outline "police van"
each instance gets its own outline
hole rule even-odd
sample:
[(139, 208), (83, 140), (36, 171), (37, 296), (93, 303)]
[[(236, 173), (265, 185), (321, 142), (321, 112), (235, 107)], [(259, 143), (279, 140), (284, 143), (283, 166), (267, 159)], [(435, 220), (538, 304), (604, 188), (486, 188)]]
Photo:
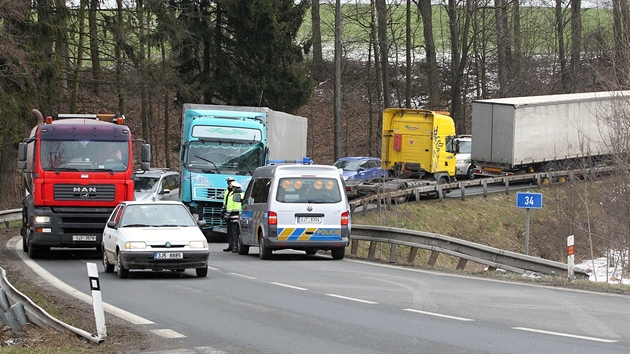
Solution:
[(351, 216), (344, 185), (337, 167), (322, 165), (272, 165), (257, 168), (244, 194), (239, 222), (240, 227), (237, 248), (238, 254), (247, 255), (251, 246), (259, 247), (260, 259), (270, 259), (274, 250), (287, 249), (301, 250), (312, 256), (319, 250), (330, 250), (333, 259), (344, 259), (345, 248), (348, 244), (351, 231)]

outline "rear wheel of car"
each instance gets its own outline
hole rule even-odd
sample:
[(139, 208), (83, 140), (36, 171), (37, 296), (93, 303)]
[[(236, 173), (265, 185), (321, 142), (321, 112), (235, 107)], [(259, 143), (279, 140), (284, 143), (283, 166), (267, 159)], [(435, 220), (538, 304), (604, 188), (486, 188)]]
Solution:
[(249, 246), (247, 245), (243, 245), (240, 235), (237, 238), (237, 246), (238, 254), (241, 255), (247, 255), (249, 252)]
[(109, 261), (106, 253), (103, 247), (103, 257), (102, 262), (103, 260), (103, 265), (105, 273), (113, 273), (114, 271), (114, 265), (109, 263)]
[(467, 171), (466, 177), (469, 179), (474, 179), (475, 175), (474, 174), (474, 166), (470, 165)]
[(268, 248), (265, 244), (264, 237), (261, 236), (259, 239), (259, 255), (260, 259), (265, 260), (266, 260), (270, 259), (272, 254), (272, 250)]
[(206, 267), (200, 268), (196, 268), (196, 275), (199, 277), (206, 277), (208, 273), (208, 270), (207, 265)]
[(317, 249), (309, 249), (305, 250), (306, 255), (315, 255), (317, 253)]
[(129, 273), (129, 269), (124, 268), (124, 267), (122, 263), (122, 258), (120, 252), (118, 252), (117, 255), (117, 273), (119, 278), (127, 278)]
[(332, 258), (336, 260), (340, 260), (344, 258), (345, 254), (345, 248), (335, 248), (331, 250), (332, 256)]

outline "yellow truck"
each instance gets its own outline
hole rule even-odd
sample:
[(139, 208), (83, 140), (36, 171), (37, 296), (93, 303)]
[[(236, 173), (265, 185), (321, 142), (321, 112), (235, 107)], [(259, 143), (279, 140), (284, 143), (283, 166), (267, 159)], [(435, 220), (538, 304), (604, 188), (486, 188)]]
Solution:
[[(359, 196), (382, 192), (402, 190), (435, 184), (443, 184), (456, 181), (456, 156), (458, 148), (454, 122), (448, 113), (418, 109), (386, 108), (383, 113), (381, 162), (382, 168), (388, 171), (389, 177), (379, 182), (363, 182), (349, 188)], [(436, 191), (425, 194), (436, 197)], [(447, 188), (442, 192), (448, 192)]]
[(402, 178), (410, 178), (432, 180), (442, 183), (449, 182), (454, 179), (456, 171), (456, 153), (457, 149), (455, 127), (453, 119), (442, 112), (414, 109), (388, 108), (383, 112), (382, 137), (382, 152), (381, 156), (382, 168), (388, 170), (391, 176)]

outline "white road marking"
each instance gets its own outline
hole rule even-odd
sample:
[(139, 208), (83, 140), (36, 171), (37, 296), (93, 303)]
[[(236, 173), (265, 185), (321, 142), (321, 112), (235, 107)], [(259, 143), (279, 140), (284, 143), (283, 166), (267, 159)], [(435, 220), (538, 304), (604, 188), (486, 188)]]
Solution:
[(309, 289), (305, 288), (299, 287), (286, 284), (276, 282), (272, 282), (270, 283), (276, 285), (280, 286), (297, 290), (307, 291)]
[(431, 316), (440, 317), (444, 318), (457, 320), (462, 321), (475, 321), (474, 319), (470, 319), (461, 317), (447, 315), (436, 313), (424, 311), (413, 309), (404, 309), (402, 310)]
[(333, 294), (324, 294), (327, 296), (353, 301), (369, 304), (378, 304), (378, 302), (376, 302), (354, 298), (344, 296)]
[(172, 339), (175, 338), (186, 338), (186, 336), (170, 329), (152, 329), (151, 332), (164, 338)]
[[(16, 237), (8, 241), (10, 242), (14, 240), (16, 252), (23, 262), (41, 277), (60, 290), (88, 304), (92, 305), (92, 297), (79, 291), (64, 283), (26, 256), (22, 249), (21, 242), (16, 242), (22, 238)], [(121, 309), (107, 303), (103, 303), (104, 310), (111, 314), (116, 316), (133, 324), (140, 325), (154, 324), (154, 322)]]
[(584, 336), (576, 335), (565, 333), (556, 332), (541, 330), (522, 327), (513, 327), (513, 329), (517, 330), (533, 332), (538, 333), (558, 336), (567, 337), (586, 340), (601, 342), (610, 343), (615, 343), (619, 341), (613, 340)]
[(242, 274), (238, 273), (229, 273), (229, 274), (237, 276), (248, 279), (253, 280), (257, 280), (258, 278)]

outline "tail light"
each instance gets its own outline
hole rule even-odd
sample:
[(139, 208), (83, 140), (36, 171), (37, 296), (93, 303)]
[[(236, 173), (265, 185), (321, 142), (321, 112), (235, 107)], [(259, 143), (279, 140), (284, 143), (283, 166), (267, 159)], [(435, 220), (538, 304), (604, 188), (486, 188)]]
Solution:
[(268, 225), (277, 225), (277, 213), (272, 211), (269, 211), (268, 214)]
[(347, 226), (349, 223), (349, 215), (348, 211), (346, 211), (341, 214), (341, 225), (343, 225)]

